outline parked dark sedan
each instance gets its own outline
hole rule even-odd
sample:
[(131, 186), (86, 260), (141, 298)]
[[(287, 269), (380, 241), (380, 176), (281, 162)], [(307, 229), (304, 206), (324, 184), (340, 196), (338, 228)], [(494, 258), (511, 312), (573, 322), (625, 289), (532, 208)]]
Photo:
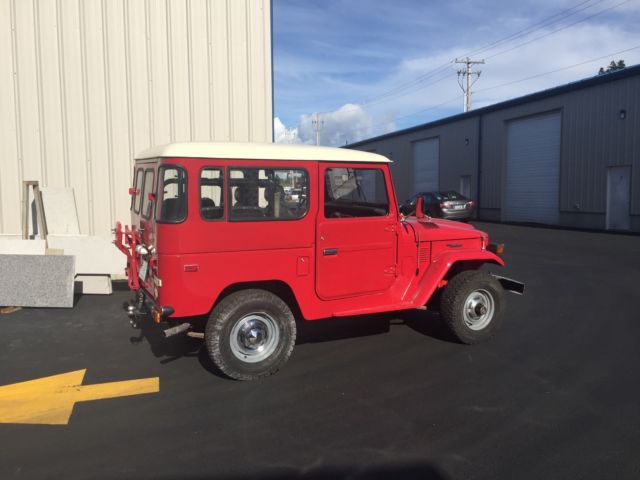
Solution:
[(423, 195), (424, 213), (432, 217), (442, 218), (452, 220), (459, 220), (463, 221), (472, 218), (475, 210), (475, 202), (460, 194), (454, 191), (446, 192), (421, 192), (413, 196), (403, 203), (400, 208), (401, 213), (405, 215), (410, 215), (415, 213), (415, 207), (418, 196)]

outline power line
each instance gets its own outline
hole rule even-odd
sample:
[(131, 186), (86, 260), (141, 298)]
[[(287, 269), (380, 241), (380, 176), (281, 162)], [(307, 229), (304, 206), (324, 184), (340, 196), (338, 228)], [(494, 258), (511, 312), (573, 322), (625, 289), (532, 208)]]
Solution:
[[(606, 0), (599, 0), (589, 5), (579, 8), (585, 4), (594, 0), (586, 0), (580, 3), (537, 22), (524, 29), (515, 32), (501, 39), (492, 42), (482, 47), (467, 54), (467, 56), (471, 56), (491, 50), (503, 44), (525, 37), (530, 34), (545, 27), (562, 21), (580, 12), (593, 7), (605, 1)], [(555, 17), (561, 17), (556, 19)]]
[(589, 16), (583, 18), (552, 31), (519, 44), (499, 52), (486, 57), (488, 59), (493, 58), (521, 47), (556, 33), (570, 27), (595, 17), (601, 14), (619, 7), (625, 4), (630, 2), (632, 0), (625, 0), (621, 2), (612, 6), (599, 11)]
[(624, 53), (638, 49), (640, 49), (640, 45), (639, 45), (623, 50), (587, 60), (574, 64), (553, 70), (542, 73), (529, 76), (521, 79), (508, 82), (501, 84), (491, 86), (477, 91), (478, 92), (483, 92), (507, 86), (543, 76), (555, 73), (573, 68), (597, 61), (615, 56)]
[[(428, 71), (412, 80), (402, 83), (366, 101), (361, 102), (359, 106), (340, 110), (344, 112), (350, 110), (357, 110), (364, 106), (369, 106), (388, 101), (393, 98), (405, 95), (420, 90), (449, 78), (448, 67), (455, 61), (450, 61)], [(494, 41), (469, 53), (467, 56), (478, 53), (490, 51), (519, 39), (527, 36), (546, 27), (560, 22), (585, 10), (592, 8), (606, 0), (598, 0), (591, 4), (592, 0), (586, 0), (539, 21), (526, 28)], [(549, 32), (490, 55), (486, 59), (493, 58), (521, 47), (588, 20), (630, 2), (632, 0), (625, 0), (614, 5), (601, 10), (593, 14), (557, 28)], [(516, 81), (503, 84), (507, 85), (572, 68), (594, 60), (584, 62)], [(449, 103), (455, 99), (452, 99), (430, 108), (394, 119), (395, 120), (415, 115), (415, 114), (434, 109)], [(479, 90), (479, 92), (499, 87), (495, 86)], [(318, 137), (322, 124), (315, 132)], [(430, 78), (435, 80), (427, 83), (423, 83)], [(619, 53), (629, 51), (625, 50)]]
[[(526, 36), (544, 27), (561, 21), (582, 11), (595, 6), (606, 0), (598, 0), (594, 3), (584, 6), (594, 0), (585, 0), (573, 6), (548, 17), (524, 29), (492, 42), (480, 48), (466, 54), (463, 56), (471, 56), (482, 52), (489, 51), (499, 46)], [(397, 96), (399, 91), (408, 89), (419, 84), (425, 80), (434, 76), (441, 72), (447, 67), (451, 65), (454, 61), (449, 61), (428, 71), (412, 80), (400, 84), (374, 97), (370, 100), (366, 100), (360, 105), (368, 105), (385, 101), (389, 98)], [(419, 86), (422, 88), (427, 85)], [(400, 94), (407, 94), (405, 92)]]
[[(574, 64), (557, 69), (529, 76), (521, 79), (503, 83), (504, 84), (494, 85), (477, 91), (477, 93), (500, 88), (532, 79), (551, 74), (566, 70), (614, 56), (635, 50), (640, 49), (640, 45), (636, 45), (636, 46), (616, 52), (609, 53), (599, 57), (593, 58)], [(401, 119), (411, 117), (421, 113), (436, 109), (464, 97), (462, 95), (428, 108), (419, 110), (409, 114), (395, 117), (390, 121), (394, 122)], [(389, 121), (373, 124), (371, 128), (387, 125)]]

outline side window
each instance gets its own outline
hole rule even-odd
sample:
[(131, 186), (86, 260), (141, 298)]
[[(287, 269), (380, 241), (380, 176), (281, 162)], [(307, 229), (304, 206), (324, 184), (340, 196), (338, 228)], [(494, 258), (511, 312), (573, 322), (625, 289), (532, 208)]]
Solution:
[(326, 218), (385, 216), (389, 211), (389, 204), (383, 171), (378, 169), (330, 168), (325, 171), (325, 194), (324, 213)]
[(157, 195), (156, 220), (163, 223), (178, 223), (182, 221), (186, 218), (187, 206), (187, 179), (186, 172), (181, 167), (168, 165), (160, 167)]
[(215, 220), (222, 219), (224, 214), (223, 193), (223, 180), (222, 169), (218, 168), (205, 168), (201, 171), (200, 178), (200, 210), (202, 218), (206, 220)]
[(306, 171), (301, 169), (273, 168), (229, 168), (229, 221), (294, 220), (304, 217), (308, 210), (309, 177)]
[(136, 213), (140, 213), (140, 206), (142, 195), (141, 196), (142, 180), (142, 174), (143, 170), (140, 168), (136, 170), (133, 184), (134, 192), (131, 196), (131, 205), (130, 210), (132, 210)]
[(144, 218), (150, 218), (152, 213), (153, 206), (153, 202), (149, 198), (149, 194), (153, 193), (154, 171), (150, 169), (146, 169), (144, 173), (144, 179), (143, 186), (141, 194), (141, 213)]

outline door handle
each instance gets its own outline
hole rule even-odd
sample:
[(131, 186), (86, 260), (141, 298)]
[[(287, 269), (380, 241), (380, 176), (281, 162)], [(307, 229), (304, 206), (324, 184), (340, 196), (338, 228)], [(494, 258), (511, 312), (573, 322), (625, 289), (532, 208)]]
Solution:
[(330, 256), (337, 255), (338, 253), (338, 249), (336, 248), (325, 248), (323, 251), (323, 255), (326, 256)]

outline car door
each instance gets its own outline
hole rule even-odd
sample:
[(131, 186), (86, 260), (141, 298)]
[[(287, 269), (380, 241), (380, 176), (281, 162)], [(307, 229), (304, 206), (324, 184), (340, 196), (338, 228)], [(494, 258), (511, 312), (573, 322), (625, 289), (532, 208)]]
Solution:
[(321, 299), (333, 299), (384, 292), (394, 283), (396, 269), (396, 237), (397, 215), (389, 200), (390, 187), (387, 170), (383, 167), (371, 166), (350, 166), (320, 163), (321, 203), (318, 219), (316, 246), (316, 292)]

